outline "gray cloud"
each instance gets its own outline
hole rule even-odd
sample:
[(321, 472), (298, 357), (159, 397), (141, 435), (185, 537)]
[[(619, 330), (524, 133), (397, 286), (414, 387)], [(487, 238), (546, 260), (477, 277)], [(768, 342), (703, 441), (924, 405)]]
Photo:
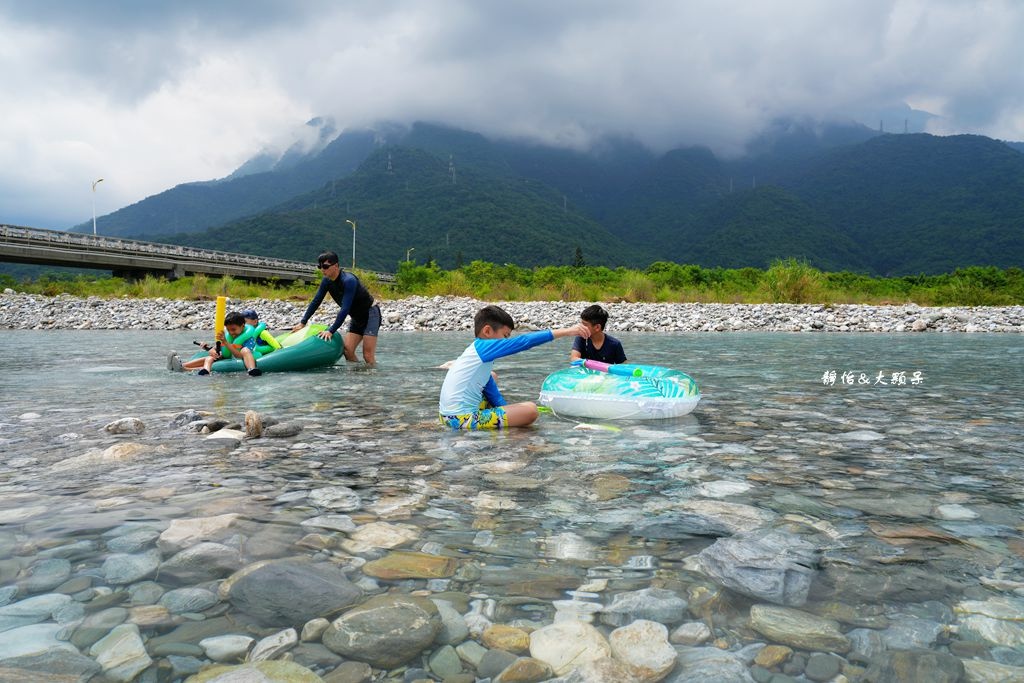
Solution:
[(731, 155), (773, 119), (786, 116), (859, 117), (873, 127), (884, 113), (909, 105), (938, 115), (926, 122), (934, 133), (974, 132), (1009, 139), (1024, 139), (1023, 6), (1013, 2), (964, 3), (948, 0), (785, 1), (736, 3), (654, 0), (632, 3), (597, 0), (478, 2), (471, 0), (396, 0), (368, 3), (250, 1), (148, 3), (128, 2), (21, 2), (0, 0), (0, 91), (5, 93), (5, 123), (0, 141), (0, 220), (58, 227), (88, 219), (91, 179), (108, 177), (96, 198), (100, 214), (181, 182), (223, 176), (263, 147), (286, 146), (305, 119), (331, 115), (341, 127), (422, 119), (447, 122), (495, 135), (529, 137), (582, 148), (606, 133), (627, 133), (658, 149), (702, 143)]

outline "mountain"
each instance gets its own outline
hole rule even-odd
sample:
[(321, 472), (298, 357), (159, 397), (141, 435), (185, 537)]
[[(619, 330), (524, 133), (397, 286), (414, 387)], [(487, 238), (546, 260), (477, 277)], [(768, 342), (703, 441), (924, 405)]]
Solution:
[(766, 268), (775, 259), (799, 258), (822, 270), (831, 271), (849, 270), (862, 271), (870, 269), (859, 245), (835, 226), (829, 218), (817, 212), (794, 195), (779, 187), (768, 186), (737, 192), (721, 198), (701, 218), (701, 222), (710, 227), (705, 237), (693, 245), (689, 255), (680, 261), (708, 264), (729, 268), (756, 267)]
[(352, 239), (346, 219), (358, 221), (359, 264), (390, 271), (410, 248), (420, 260), (432, 256), (446, 267), (477, 258), (528, 265), (572, 262), (577, 245), (590, 264), (641, 265), (663, 259), (711, 267), (764, 266), (775, 257), (801, 257), (820, 267), (891, 275), (945, 272), (967, 265), (1019, 266), (1024, 260), (1024, 145), (975, 136), (938, 137), (924, 134), (882, 134), (859, 124), (780, 119), (750, 141), (743, 156), (725, 159), (698, 145), (656, 154), (627, 137), (607, 137), (586, 151), (557, 148), (523, 140), (492, 140), (478, 133), (437, 124), (389, 125), (335, 135), (330, 121), (312, 121), (306, 140), (280, 155), (257, 155), (225, 180), (181, 185), (103, 218), (104, 232), (177, 242), (308, 259), (328, 244), (344, 252)]
[(374, 151), (352, 175), (278, 205), (273, 210), (226, 224), (205, 232), (170, 237), (171, 242), (313, 261), (320, 250), (335, 249), (347, 264), (353, 231), (345, 220), (355, 220), (356, 264), (364, 268), (391, 271), (412, 247), (418, 260), (433, 258), (446, 268), (476, 259), (527, 266), (572, 263), (578, 247), (591, 262), (638, 266), (647, 264), (647, 254), (612, 235), (597, 222), (565, 206), (561, 194), (538, 182), (515, 174), (483, 157), (478, 164), (467, 163), (453, 174), (450, 159), (421, 149), (403, 146), (388, 146)]
[(968, 135), (941, 137), (924, 134), (879, 136), (859, 145), (840, 148), (813, 160), (788, 188), (860, 247), (871, 270), (882, 275), (947, 272), (966, 265), (1020, 266), (1024, 261), (1024, 156), (1002, 143), (985, 137)]
[[(258, 155), (225, 179), (182, 184), (102, 217), (104, 235), (132, 236), (150, 239), (163, 235), (204, 230), (241, 217), (258, 213), (300, 194), (305, 193), (352, 172), (379, 144), (379, 133), (369, 130), (345, 131), (315, 153), (304, 155), (294, 147), (282, 157), (275, 159), (265, 154)], [(77, 225), (73, 230), (86, 232), (91, 230), (91, 223)], [(267, 166), (270, 170), (255, 172)]]

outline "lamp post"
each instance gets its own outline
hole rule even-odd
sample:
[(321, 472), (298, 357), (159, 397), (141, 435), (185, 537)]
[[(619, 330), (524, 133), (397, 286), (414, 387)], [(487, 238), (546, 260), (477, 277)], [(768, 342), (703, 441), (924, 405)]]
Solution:
[(356, 268), (355, 267), (356, 261), (356, 222), (352, 220), (346, 219), (347, 223), (351, 224), (353, 232), (352, 245), (352, 269)]
[(406, 261), (407, 262), (411, 261), (410, 260), (410, 255), (415, 249), (416, 248), (412, 247), (408, 249), (407, 248)]
[(95, 192), (97, 184), (103, 182), (103, 177), (92, 182), (92, 211), (93, 233), (95, 237), (97, 233), (96, 224), (95, 196)]

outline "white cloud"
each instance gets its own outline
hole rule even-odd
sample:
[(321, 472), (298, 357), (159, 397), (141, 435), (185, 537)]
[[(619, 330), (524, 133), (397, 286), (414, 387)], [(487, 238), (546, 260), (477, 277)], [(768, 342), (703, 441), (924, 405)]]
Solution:
[(941, 115), (927, 124), (937, 133), (973, 132), (1006, 139), (1024, 139), (1023, 6), (1013, 2), (962, 3), (949, 0), (780, 1), (755, 3), (655, 0), (630, 3), (577, 0), (479, 3), (471, 0), (396, 0), (374, 3), (240, 1), (159, 3), (75, 2), (0, 3), (0, 92), (5, 92), (3, 132), (0, 136), (0, 220), (59, 228), (88, 218), (91, 180), (106, 177), (95, 198), (101, 214), (180, 183), (224, 176), (261, 148), (286, 145), (282, 137), (315, 115), (332, 116), (342, 128), (383, 120), (447, 122), (491, 134), (532, 137), (581, 147), (604, 133), (630, 133), (650, 145), (706, 144), (721, 152), (735, 152), (768, 121), (783, 115), (825, 117), (886, 110), (905, 103)]

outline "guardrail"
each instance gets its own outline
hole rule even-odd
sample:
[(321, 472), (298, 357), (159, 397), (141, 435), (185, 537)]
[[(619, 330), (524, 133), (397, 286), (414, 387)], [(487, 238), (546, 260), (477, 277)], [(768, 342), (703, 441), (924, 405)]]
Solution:
[[(309, 262), (273, 258), (179, 245), (171, 245), (146, 241), (0, 224), (0, 246), (4, 254), (14, 261), (92, 267), (158, 272), (169, 272), (172, 277), (182, 275), (186, 272), (209, 272), (215, 274), (229, 274), (245, 278), (272, 278), (314, 281), (320, 277)], [(382, 282), (393, 282), (395, 276), (385, 273), (372, 273)]]

